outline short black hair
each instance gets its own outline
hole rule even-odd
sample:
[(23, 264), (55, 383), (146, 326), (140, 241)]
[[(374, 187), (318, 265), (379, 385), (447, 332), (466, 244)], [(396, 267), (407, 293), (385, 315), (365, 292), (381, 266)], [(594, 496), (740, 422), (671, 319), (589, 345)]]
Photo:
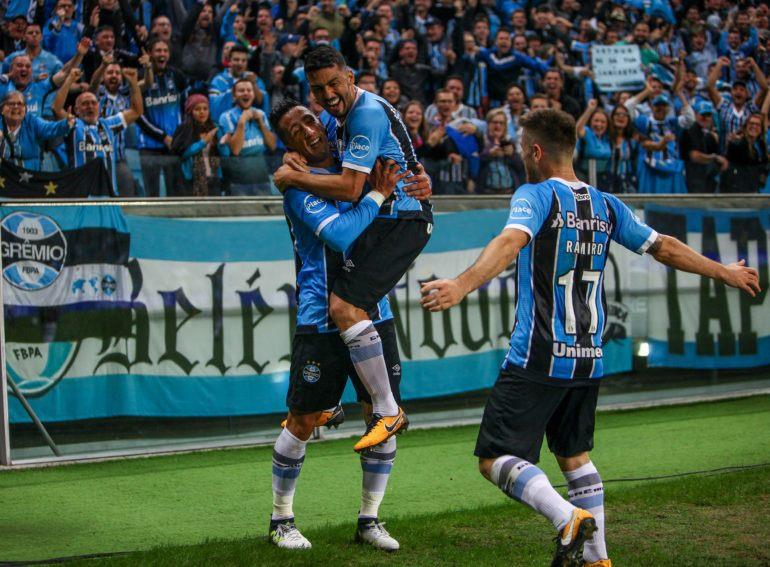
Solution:
[(547, 153), (554, 158), (571, 158), (576, 144), (576, 123), (574, 118), (569, 114), (561, 110), (551, 109), (530, 111), (521, 118), (519, 124), (531, 140), (544, 148)]
[(231, 57), (233, 53), (244, 53), (248, 56), (250, 56), (250, 52), (249, 49), (244, 46), (240, 44), (234, 44), (230, 51), (230, 55)]
[(374, 73), (370, 71), (360, 71), (357, 78), (357, 84), (360, 83), (361, 79), (365, 77), (370, 77), (374, 78), (375, 82), (377, 82), (377, 75)]
[(304, 68), (306, 73), (309, 73), (331, 67), (338, 67), (345, 69), (347, 66), (345, 59), (341, 53), (329, 45), (319, 45), (309, 51), (305, 57), (305, 61)]
[(288, 97), (283, 99), (274, 106), (269, 115), (269, 122), (273, 129), (285, 144), (286, 141), (282, 135), (282, 131), (279, 127), (279, 123), (284, 115), (294, 108), (301, 105), (299, 102), (291, 98)]

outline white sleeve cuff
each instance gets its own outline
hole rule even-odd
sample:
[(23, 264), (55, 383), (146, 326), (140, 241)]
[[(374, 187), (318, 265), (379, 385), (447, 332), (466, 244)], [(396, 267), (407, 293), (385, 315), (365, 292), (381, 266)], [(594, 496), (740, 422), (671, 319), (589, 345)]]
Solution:
[(351, 169), (357, 171), (368, 174), (371, 172), (371, 168), (368, 168), (362, 165), (350, 163), (351, 162), (343, 162), (342, 165), (343, 168)]
[(533, 238), (533, 234), (530, 228), (524, 225), (515, 223), (510, 223), (505, 226), (503, 230), (510, 229), (516, 229), (524, 232), (528, 234), (531, 240)]
[(648, 238), (640, 247), (637, 251), (638, 254), (642, 255), (647, 252), (647, 251), (657, 239), (659, 235), (656, 230), (652, 230)]
[(366, 194), (365, 198), (369, 198), (377, 204), (378, 208), (382, 206), (385, 200), (385, 196), (381, 193), (377, 191), (373, 190)]

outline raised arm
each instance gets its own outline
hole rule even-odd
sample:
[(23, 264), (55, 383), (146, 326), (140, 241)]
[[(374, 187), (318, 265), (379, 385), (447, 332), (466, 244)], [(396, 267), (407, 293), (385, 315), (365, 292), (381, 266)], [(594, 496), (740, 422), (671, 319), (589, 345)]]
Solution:
[(97, 93), (107, 66), (113, 61), (113, 53), (111, 52), (102, 56), (102, 60), (99, 66), (93, 72), (89, 86), (89, 91), (97, 95)]
[(127, 124), (131, 124), (137, 121), (139, 117), (143, 114), (143, 98), (139, 87), (137, 75), (137, 70), (133, 68), (124, 68), (122, 72), (129, 85), (131, 93), (130, 96), (130, 108), (122, 113)]
[(758, 278), (758, 273), (756, 269), (745, 266), (745, 259), (726, 266), (705, 257), (674, 237), (660, 234), (648, 251), (658, 262), (678, 270), (696, 274), (719, 281), (731, 287), (741, 289), (753, 297), (761, 291)]
[(431, 311), (440, 311), (445, 310), (459, 303), (467, 295), (499, 274), (516, 259), (521, 249), (526, 246), (529, 241), (529, 235), (522, 230), (515, 228), (508, 228), (490, 242), (485, 248), (474, 264), (467, 270), (454, 279), (444, 279), (436, 280), (423, 284), (421, 290), (422, 296), (421, 303), (423, 307)]
[(576, 124), (576, 132), (578, 137), (583, 138), (585, 135), (585, 128), (598, 105), (597, 99), (592, 99), (588, 101), (587, 106), (585, 110), (579, 118)]
[(722, 70), (725, 65), (729, 65), (729, 59), (725, 57), (719, 57), (709, 73), (707, 84), (707, 89), (710, 97), (715, 107), (720, 106), (723, 100), (721, 94), (716, 87), (717, 81), (722, 72)]
[(765, 98), (765, 95), (768, 90), (767, 78), (760, 67), (752, 57), (748, 57), (747, 60), (752, 69), (755, 78), (760, 88), (760, 89), (757, 93), (754, 101), (757, 107), (761, 107)]
[(64, 108), (65, 103), (71, 87), (83, 75), (79, 68), (73, 68), (67, 75), (57, 92), (52, 105), (52, 110), (55, 116), (59, 119), (63, 119), (68, 118), (69, 114)]
[(58, 87), (62, 84), (69, 73), (71, 69), (78, 68), (81, 64), (85, 55), (87, 54), (92, 44), (91, 40), (85, 36), (78, 42), (77, 47), (76, 54), (66, 63), (62, 67), (52, 78), (53, 84)]

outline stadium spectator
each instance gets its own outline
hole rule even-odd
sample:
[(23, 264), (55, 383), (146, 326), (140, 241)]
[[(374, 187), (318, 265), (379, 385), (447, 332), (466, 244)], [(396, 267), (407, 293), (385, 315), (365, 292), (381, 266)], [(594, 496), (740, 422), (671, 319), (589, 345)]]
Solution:
[(184, 179), (184, 194), (195, 196), (213, 196), (219, 194), (221, 173), (216, 140), (217, 128), (210, 115), (209, 102), (205, 96), (200, 94), (192, 94), (185, 103), (185, 116), (183, 122), (174, 133), (171, 148), (174, 153), (182, 157), (182, 171)]
[(564, 91), (564, 80), (561, 71), (557, 69), (549, 69), (544, 75), (542, 84), (544, 92), (549, 98), (551, 108), (563, 110), (571, 115), (576, 119), (580, 116), (581, 112), (580, 104), (572, 97)]
[(480, 168), (475, 189), (476, 194), (510, 194), (521, 184), (524, 178), (523, 165), (516, 151), (514, 142), (508, 135), (508, 127), (506, 113), (501, 107), (490, 111), (487, 116), (487, 133), (484, 139), (484, 146), (480, 154)]
[(362, 89), (377, 95), (377, 79), (375, 74), (368, 71), (364, 71), (360, 72), (357, 78), (357, 86)]
[(61, 61), (67, 61), (75, 55), (77, 49), (77, 45), (83, 34), (84, 25), (80, 22), (74, 20), (75, 9), (74, 0), (58, 0), (54, 17), (47, 23), (43, 36), (43, 47), (54, 55)]
[(728, 138), (726, 154), (728, 165), (721, 178), (720, 187), (720, 193), (754, 193), (764, 186), (768, 165), (768, 160), (765, 119), (761, 114), (752, 113), (747, 119), (740, 131), (731, 134)]
[(400, 85), (398, 81), (394, 79), (386, 79), (383, 83), (380, 95), (391, 104), (391, 105), (400, 110), (405, 110), (406, 103), (411, 102), (402, 94)]
[(164, 178), (167, 196), (177, 195), (181, 190), (181, 173), (178, 161), (170, 152), (172, 136), (181, 122), (182, 102), (187, 84), (185, 76), (168, 64), (170, 54), (168, 45), (164, 40), (156, 39), (150, 45), (149, 53), (152, 66), (153, 82), (145, 87), (144, 113), (139, 120), (139, 133), (137, 146), (140, 151), (140, 156), (145, 195), (155, 197), (160, 196), (160, 175), (162, 170)]
[(520, 153), (521, 149), (520, 145), (519, 120), (528, 110), (526, 104), (527, 103), (526, 96), (523, 90), (520, 86), (514, 84), (509, 86), (506, 95), (506, 104), (502, 107), (505, 113), (507, 122), (508, 130), (507, 137), (514, 141), (516, 151)]
[(164, 15), (159, 15), (153, 19), (150, 34), (152, 39), (160, 39), (165, 41), (170, 47), (170, 53), (169, 64), (176, 69), (181, 68), (182, 62), (182, 44), (179, 32), (174, 30), (170, 18)]
[(685, 167), (687, 188), (689, 193), (716, 193), (718, 174), (727, 168), (728, 161), (719, 152), (719, 139), (714, 122), (715, 109), (709, 101), (701, 100), (694, 107), (696, 122), (684, 132), (681, 143), (682, 158), (685, 162)]
[[(92, 92), (81, 92), (76, 98), (74, 108), (76, 118), (72, 130), (66, 140), (66, 149), (70, 167), (77, 167), (96, 159), (102, 159), (111, 178), (112, 192), (117, 195), (118, 191), (116, 175), (115, 135), (137, 120), (143, 112), (143, 102), (138, 82), (136, 69), (123, 69), (123, 75), (130, 85), (131, 93), (131, 108), (107, 118), (100, 117), (99, 101)], [(70, 114), (64, 109), (65, 103), (72, 86), (81, 78), (82, 71), (75, 67), (68, 74), (55, 96), (52, 107), (55, 116), (60, 119), (69, 118)]]
[(231, 155), (226, 164), (231, 180), (230, 192), (234, 195), (268, 195), (272, 192), (264, 157), (265, 149), (275, 150), (277, 137), (270, 129), (266, 116), (262, 110), (254, 108), (256, 87), (253, 82), (247, 79), (239, 79), (233, 86), (232, 90), (235, 106), (223, 114), (218, 122), (221, 136), (220, 147), (225, 150), (225, 155)]
[(25, 48), (10, 54), (3, 61), (2, 69), (6, 74), (10, 69), (15, 58), (21, 55), (25, 55), (30, 59), (32, 66), (32, 81), (39, 81), (47, 79), (51, 77), (62, 68), (62, 62), (52, 53), (42, 48), (42, 34), (40, 25), (33, 22), (28, 25), (24, 34), (24, 38)]
[(181, 39), (183, 44), (182, 55), (182, 69), (188, 81), (193, 82), (197, 81), (204, 82), (208, 79), (210, 71), (217, 65), (217, 55), (220, 47), (219, 42), (219, 30), (215, 22), (214, 9), (211, 4), (201, 3), (195, 3), (187, 15), (181, 31)]
[(609, 129), (612, 152), (611, 164), (605, 175), (605, 185), (600, 187), (601, 190), (613, 193), (632, 193), (637, 191), (637, 164), (639, 152), (639, 145), (636, 139), (633, 125), (631, 121), (630, 114), (624, 105), (620, 104), (611, 111)]
[[(717, 111), (720, 121), (720, 139), (722, 147), (726, 146), (727, 140), (734, 134), (741, 131), (749, 116), (759, 112), (758, 105), (750, 99), (746, 82), (739, 80), (733, 81), (730, 91), (730, 98), (723, 97), (716, 86), (717, 80), (724, 69), (730, 66), (730, 59), (722, 56), (716, 63), (710, 72), (707, 85), (709, 95)], [(764, 92), (761, 92), (757, 97), (764, 97)], [(767, 87), (766, 82), (763, 88)]]
[[(591, 183), (598, 187), (605, 187), (603, 176), (609, 169), (612, 153), (612, 146), (609, 131), (609, 117), (605, 110), (598, 107), (597, 99), (590, 99), (585, 110), (576, 123), (577, 143), (577, 156), (576, 171), (580, 172), (583, 178), (592, 180)], [(598, 182), (601, 177), (602, 183)]]
[(65, 137), (75, 121), (71, 119), (64, 119), (57, 121), (48, 121), (27, 112), (25, 98), (21, 92), (14, 91), (7, 94), (2, 102), (2, 130), (0, 136), (0, 156), (3, 160), (24, 168), (32, 170), (41, 170), (41, 142), (59, 137)]
[(441, 74), (435, 71), (431, 66), (418, 62), (418, 49), (417, 42), (413, 40), (404, 40), (397, 46), (397, 62), (390, 66), (390, 76), (400, 84), (402, 92), (407, 98), (420, 101), (424, 106), (428, 100), (428, 90), (432, 80)]
[(428, 150), (427, 141), (429, 137), (428, 125), (425, 118), (422, 104), (418, 101), (410, 101), (403, 107), (403, 112), (404, 122), (406, 126), (414, 149), (417, 156), (422, 164), (427, 156)]

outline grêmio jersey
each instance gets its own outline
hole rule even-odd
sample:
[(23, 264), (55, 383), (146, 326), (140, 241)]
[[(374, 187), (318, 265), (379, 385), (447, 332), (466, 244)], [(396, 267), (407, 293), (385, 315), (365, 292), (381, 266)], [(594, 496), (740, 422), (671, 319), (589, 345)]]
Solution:
[[(284, 210), (294, 248), (296, 275), (297, 324), (296, 333), (301, 334), (338, 332), (329, 315), (329, 298), (335, 279), (341, 272), (345, 261), (345, 253), (356, 239), (378, 215), (380, 204), (373, 199), (365, 196), (354, 208), (350, 203), (337, 202), (319, 197), (295, 187), (289, 187), (284, 195)], [(383, 297), (369, 316), (375, 324), (393, 317), (387, 297)], [(340, 173), (337, 167), (327, 170), (312, 170), (316, 174)]]
[(644, 254), (657, 238), (657, 233), (638, 219), (625, 204), (611, 194), (603, 193), (584, 183), (552, 178), (541, 183), (523, 185), (512, 196), (509, 215), (505, 228), (525, 231), (531, 240), (520, 252), (517, 264), (517, 299), (515, 325), (503, 368), (515, 367), (533, 379), (558, 384), (567, 384), (603, 376), (602, 338), (606, 317), (606, 307), (604, 289), (604, 272), (611, 239), (637, 254)]
[[(319, 119), (327, 126), (327, 136), (331, 144), (336, 142), (338, 156), (343, 167), (369, 174), (378, 159), (385, 160), (392, 159), (404, 169), (415, 171), (418, 161), (407, 129), (398, 111), (382, 98), (367, 91), (357, 88), (356, 100), (344, 121), (329, 119), (329, 115), (324, 111)], [(400, 181), (391, 198), (383, 205), (379, 217), (390, 218), (415, 218), (427, 220), (432, 219), (429, 205), (425, 205), (405, 193)]]

